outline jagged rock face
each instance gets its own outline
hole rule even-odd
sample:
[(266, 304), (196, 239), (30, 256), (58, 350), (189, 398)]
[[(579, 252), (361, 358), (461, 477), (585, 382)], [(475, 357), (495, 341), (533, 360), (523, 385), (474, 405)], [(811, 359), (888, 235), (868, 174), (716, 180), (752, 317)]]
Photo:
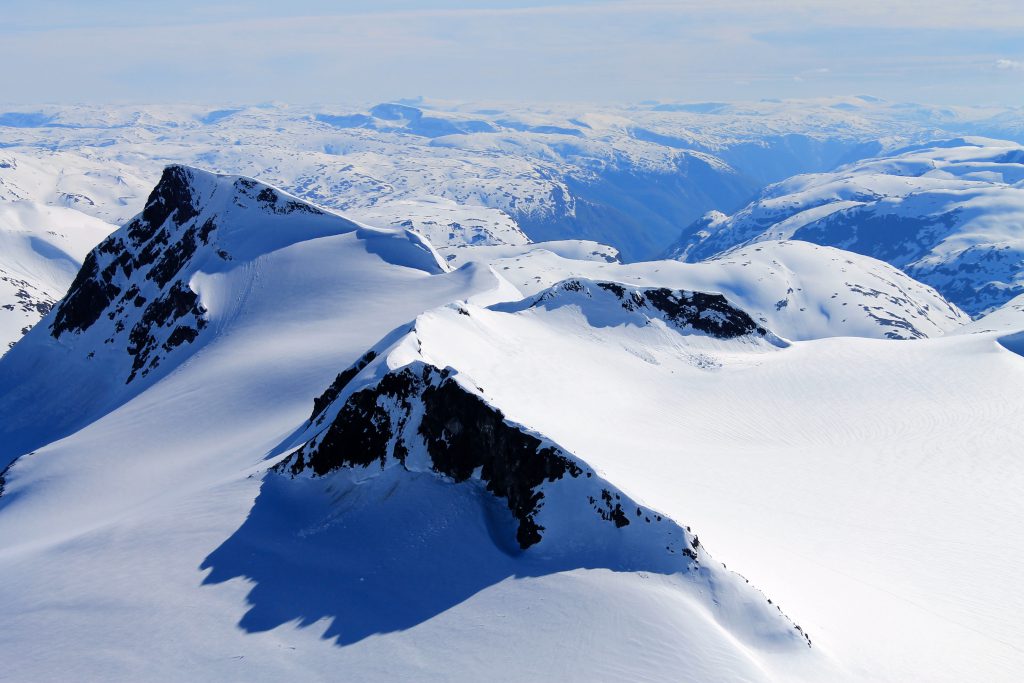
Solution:
[(468, 479), (477, 468), (481, 468), (480, 478), (487, 483), (487, 490), (505, 501), (519, 523), (517, 539), (523, 549), (540, 541), (542, 528), (534, 519), (544, 494), (537, 490), (544, 481), (553, 482), (567, 475), (575, 478), (582, 474), (581, 468), (554, 446), (544, 446), (541, 440), (507, 424), (501, 412), (463, 389), (453, 379), (448, 378), (438, 385), (427, 387), (422, 397), (425, 410), (419, 429), (437, 471), (452, 477), (456, 482)]
[(142, 214), (102, 243), (86, 257), (83, 266), (57, 310), (51, 325), (51, 335), (59, 341), (64, 335), (89, 331), (103, 317), (113, 325), (105, 343), (113, 343), (116, 335), (129, 328), (127, 351), (133, 360), (128, 382), (158, 366), (161, 351), (166, 354), (181, 344), (193, 342), (205, 325), (204, 310), (186, 281), (175, 279), (201, 246), (209, 244), (217, 226), (211, 219), (198, 226), (195, 220), (199, 214), (188, 169), (173, 166), (166, 168), (160, 182), (153, 191)]
[[(308, 424), (315, 435), (273, 468), (272, 477), (324, 479), (323, 485), (312, 489), (339, 501), (377, 477), (388, 477), (388, 496), (416, 495), (402, 483), (414, 481), (428, 471), (450, 486), (474, 486), (498, 500), (511, 516), (515, 532), (500, 523), (486, 522), (494, 544), (513, 557), (528, 553), (523, 559), (563, 567), (602, 567), (622, 571), (637, 571), (687, 575), (707, 590), (717, 605), (721, 588), (743, 581), (712, 562), (695, 533), (675, 521), (637, 503), (599, 475), (578, 456), (505, 417), (473, 383), (450, 368), (442, 369), (419, 360), (378, 375), (395, 354), (370, 352), (341, 374), (315, 402), (314, 416)], [(792, 633), (787, 637), (810, 646), (810, 639), (763, 596), (748, 606), (759, 602)], [(490, 501), (484, 500), (480, 513), (490, 520)], [(330, 513), (331, 520), (344, 513), (344, 507)], [(513, 535), (518, 549), (511, 548)]]
[(516, 524), (515, 542), (524, 551), (553, 536), (572, 547), (578, 547), (580, 535), (598, 534), (597, 545), (619, 545), (626, 566), (634, 561), (638, 552), (666, 572), (695, 570), (705, 558), (695, 535), (658, 513), (635, 502), (601, 477), (579, 457), (510, 420), (483, 396), (466, 388), (454, 371), (417, 361), (386, 373), (370, 385), (352, 392), (347, 385), (376, 358), (371, 351), (340, 375), (315, 402), (313, 429), (321, 430), (273, 468), (276, 473), (292, 477), (325, 477), (340, 471), (360, 471), (360, 479), (396, 466), (412, 472), (430, 471), (455, 484), (476, 482), (504, 504)]
[(590, 299), (612, 296), (624, 311), (641, 315), (646, 319), (659, 318), (679, 331), (695, 331), (722, 339), (729, 339), (750, 335), (766, 336), (769, 332), (757, 323), (744, 311), (730, 304), (724, 295), (664, 288), (644, 288), (632, 287), (613, 282), (599, 282), (570, 279), (562, 282), (550, 288), (531, 303), (531, 307), (542, 306), (554, 306), (572, 302), (575, 296)]
[[(508, 423), (501, 412), (459, 385), (448, 371), (424, 365), (419, 372), (409, 366), (385, 375), (376, 386), (355, 392), (349, 396), (328, 428), (277, 467), (295, 476), (307, 469), (320, 476), (344, 467), (368, 467), (377, 462), (382, 469), (390, 458), (404, 465), (412, 449), (424, 446), (433, 471), (457, 482), (467, 481), (477, 470), (488, 491), (505, 502), (518, 523), (517, 540), (523, 550), (540, 541), (543, 528), (535, 521), (544, 495), (538, 488), (545, 482), (553, 482), (567, 476), (575, 478), (583, 474), (582, 468), (558, 448)], [(341, 390), (333, 385), (316, 402), (322, 406), (326, 397)], [(344, 372), (334, 384), (344, 381)]]
[(358, 373), (362, 371), (366, 366), (376, 358), (376, 352), (371, 350), (362, 356), (358, 361), (338, 375), (326, 391), (314, 400), (314, 408), (308, 422), (312, 423), (315, 419), (318, 424), (322, 424), (323, 420), (322, 414), (340, 395), (344, 389)]
[(273, 188), (247, 178), (222, 178), (180, 166), (167, 166), (158, 185), (152, 191), (143, 212), (89, 253), (63, 301), (58, 306), (49, 329), (56, 340), (97, 330), (103, 344), (116, 345), (119, 340), (132, 360), (126, 379), (128, 383), (160, 366), (161, 359), (178, 347), (195, 342), (207, 324), (204, 307), (188, 281), (201, 263), (221, 268), (234, 258), (221, 238), (223, 215), (209, 206), (215, 193), (227, 194), (231, 205), (222, 210), (228, 211), (235, 207), (269, 216), (296, 214), (327, 216), (319, 209), (287, 197)]

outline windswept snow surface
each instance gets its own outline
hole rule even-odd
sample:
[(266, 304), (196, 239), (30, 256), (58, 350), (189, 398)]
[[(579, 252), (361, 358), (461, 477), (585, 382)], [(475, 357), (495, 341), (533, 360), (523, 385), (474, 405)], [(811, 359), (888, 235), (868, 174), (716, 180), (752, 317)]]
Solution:
[(706, 263), (614, 263), (614, 253), (587, 242), (446, 249), (448, 260), (412, 231), (368, 229), (257, 181), (173, 166), (150, 195), (143, 212), (96, 248), (66, 299), (0, 361), (3, 462), (0, 533), (0, 652), (12, 680), (157, 680), (227, 679), (789, 681), (1015, 681), (1024, 667), (1024, 603), (1017, 589), (1024, 539), (1016, 530), (1022, 511), (1024, 358), (1008, 348), (1005, 330), (960, 335), (968, 319), (933, 291), (873, 259), (797, 241), (758, 244)]

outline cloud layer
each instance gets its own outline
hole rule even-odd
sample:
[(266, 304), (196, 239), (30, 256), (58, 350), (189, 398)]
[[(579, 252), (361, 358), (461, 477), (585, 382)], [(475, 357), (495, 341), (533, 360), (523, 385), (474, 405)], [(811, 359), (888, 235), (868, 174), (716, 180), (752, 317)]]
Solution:
[(161, 9), (126, 0), (96, 0), (87, 4), (65, 0), (8, 0), (0, 30), (0, 99), (11, 101), (262, 101), (272, 99), (299, 102), (373, 101), (420, 94), (457, 99), (568, 99), (589, 101), (743, 99), (865, 93), (894, 98), (941, 102), (1021, 104), (1020, 79), (1024, 57), (1024, 13), (1017, 0), (921, 0), (848, 2), (735, 0), (530, 3), (515, 0), (424, 2), (378, 0), (220, 3), (183, 0)]

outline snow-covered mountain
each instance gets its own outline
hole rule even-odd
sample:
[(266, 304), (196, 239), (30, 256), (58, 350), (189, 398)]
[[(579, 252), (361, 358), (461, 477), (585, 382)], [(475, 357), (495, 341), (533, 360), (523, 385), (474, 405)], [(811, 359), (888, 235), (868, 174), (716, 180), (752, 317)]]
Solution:
[(884, 262), (842, 250), (798, 241), (762, 242), (695, 265), (672, 260), (622, 264), (586, 248), (573, 251), (560, 243), (447, 251), (462, 261), (475, 259), (492, 267), (525, 294), (534, 295), (562, 280), (578, 277), (683, 289), (723, 293), (765, 326), (792, 341), (838, 336), (854, 336), (895, 339), (912, 339), (940, 336), (970, 322), (970, 318), (936, 292)]
[[(1011, 415), (1020, 408), (1021, 359), (997, 345), (993, 335), (956, 336), (907, 342), (832, 337), (779, 346), (753, 335), (725, 340), (671, 327), (650, 304), (647, 286), (619, 285), (623, 294), (600, 287), (613, 281), (573, 279), (518, 302), (482, 307), (461, 304), (422, 314), (390, 368), (423, 356), (435, 367), (451, 367), (514, 423), (527, 425), (571, 453), (586, 454), (588, 464), (625, 493), (662, 512), (696, 510), (727, 538), (733, 558), (722, 558), (761, 587), (763, 575), (800, 602), (804, 613), (795, 617), (811, 634), (814, 644), (837, 658), (843, 671), (817, 669), (811, 680), (902, 680), (919, 676), (940, 680), (975, 676), (1012, 681), (1017, 656), (1005, 634), (1022, 632), (1009, 604), (988, 610), (1010, 589), (1020, 543), (960, 554), (941, 541), (949, 534), (958, 539), (983, 526), (994, 541), (1012, 533), (1012, 522), (1003, 516), (1013, 509), (1020, 468), (1013, 458), (1024, 437)], [(977, 658), (961, 665), (942, 650), (967, 647)], [(373, 384), (381, 374), (368, 367), (352, 381)], [(810, 614), (828, 636), (825, 644), (803, 616)], [(714, 550), (719, 542), (698, 525), (703, 545)], [(775, 671), (783, 681), (801, 677), (792, 670)]]
[(140, 213), (90, 251), (66, 297), (0, 361), (0, 463), (14, 462), (0, 474), (0, 651), (12, 679), (113, 679), (263, 679), (570, 680), (1011, 680), (1024, 662), (1013, 644), (1024, 631), (1019, 593), (1021, 448), (1024, 368), (1007, 328), (966, 334), (966, 317), (931, 289), (877, 260), (799, 241), (761, 242), (706, 262), (618, 263), (615, 251), (588, 241), (434, 248), (414, 231), (368, 228), (262, 182), (174, 165), (166, 168)]
[(675, 240), (686, 226), (710, 210), (739, 211), (764, 185), (800, 173), (832, 171), (836, 166), (930, 140), (977, 133), (1021, 141), (1017, 110), (1002, 108), (938, 108), (853, 97), (813, 101), (691, 104), (651, 103), (632, 106), (520, 105), (423, 101), (305, 108), (274, 106), (215, 108), (188, 105), (128, 107), (45, 106), (0, 112), (0, 196), (74, 208), (119, 225), (142, 209), (148, 192), (167, 163), (189, 163), (220, 172), (262, 178), (300, 197), (373, 225), (384, 227), (416, 227), (439, 247), (449, 244), (520, 244), (526, 240), (589, 239), (616, 247), (627, 261), (656, 256)]
[(958, 330), (957, 333), (970, 334), (997, 331), (1006, 331), (1013, 332), (1024, 330), (1024, 294), (1020, 294), (999, 307)]
[(179, 107), (121, 112), (99, 118), (89, 109), (65, 109), (27, 119), (29, 125), (8, 129), (9, 139), (0, 170), (0, 194), (69, 204), (110, 221), (112, 214), (122, 223), (140, 209), (146, 192), (138, 190), (137, 175), (155, 181), (163, 165), (169, 160), (189, 162), (227, 173), (241, 173), (267, 179), (308, 200), (382, 227), (418, 227), (442, 244), (517, 244), (526, 241), (578, 236), (616, 245), (632, 258), (656, 254), (679, 233), (677, 214), (696, 216), (702, 208), (740, 206), (758, 185), (712, 154), (635, 138), (625, 121), (598, 115), (562, 125), (524, 125), (500, 113), (473, 117), (394, 104), (373, 106), (364, 114), (339, 116), (312, 110), (248, 108), (213, 117), (197, 108)]
[(980, 315), (997, 307), (1024, 290), (1024, 147), (1013, 143), (970, 137), (916, 147), (887, 156), (861, 161), (828, 173), (796, 176), (767, 188), (757, 200), (730, 217), (720, 212), (709, 213), (686, 229), (669, 255), (694, 262), (735, 246), (768, 240), (795, 239), (839, 247), (887, 261), (922, 282), (927, 283), (972, 315)]
[[(628, 497), (577, 456), (534, 430), (508, 419), (485, 389), (449, 365), (440, 367), (429, 361), (436, 319), (487, 314), (487, 309), (460, 302), (420, 316), (407, 333), (389, 336), (339, 375), (317, 400), (305, 428), (294, 439), (303, 444), (273, 468), (251, 517), (278, 511), (312, 495), (333, 499), (363, 496), (363, 487), (389, 491), (388, 497), (413, 496), (399, 508), (422, 505), (416, 495), (439, 486), (465, 497), (456, 527), (429, 541), (438, 542), (450, 535), (488, 538), (481, 549), (473, 548), (475, 571), (467, 572), (459, 556), (425, 569), (419, 562), (412, 571), (426, 574), (397, 590), (416, 607), (429, 588), (431, 602), (463, 599), (466, 590), (488, 575), (537, 576), (584, 567), (676, 576), (710, 598), (711, 615), (739, 639), (755, 649), (801, 649), (810, 642), (765, 599), (758, 599), (744, 581), (711, 560), (694, 533)], [(641, 315), (640, 308), (655, 314), (646, 321), (663, 320), (641, 336), (693, 335), (763, 347), (769, 334), (719, 296), (663, 290), (628, 291), (614, 283), (567, 281), (533, 304), (518, 302), (501, 308), (505, 312), (569, 305), (583, 297), (594, 316)], [(238, 551), (269, 531), (260, 524), (247, 524), (207, 560), (213, 582), (231, 578), (221, 568), (222, 560), (234, 574), (257, 575), (269, 569), (266, 557), (242, 557)], [(326, 634), (342, 643), (358, 642), (369, 630), (363, 620), (336, 620)], [(254, 591), (249, 619), (283, 621), (282, 606), (264, 602), (265, 596)], [(342, 577), (367, 570), (346, 556), (328, 560)], [(366, 612), (393, 612), (394, 589), (390, 584), (385, 604), (372, 604), (381, 598), (368, 595)], [(377, 565), (381, 562), (363, 549), (356, 562)], [(325, 537), (305, 545), (305, 552), (323, 548)], [(328, 512), (318, 524), (332, 525), (336, 513)], [(454, 552), (461, 557), (465, 541), (455, 543)], [(466, 511), (478, 519), (466, 526)], [(394, 614), (369, 620), (389, 621)], [(383, 542), (393, 549), (393, 537)]]
[[(293, 635), (319, 652), (299, 668), (322, 673), (336, 669), (338, 646), (387, 641), (400, 648), (406, 634), (457, 607), (475, 614), (471, 621), (493, 620), (488, 588), (508, 597), (508, 577), (529, 577), (565, 623), (604, 613), (626, 618), (625, 606), (649, 605), (631, 624), (652, 649), (666, 647), (662, 633), (686, 634), (691, 644), (647, 665), (684, 661), (698, 678), (721, 667), (760, 678), (761, 660), (787, 651), (798, 661), (811, 657), (808, 638), (762, 594), (708, 556), (695, 532), (629, 497), (575, 454), (524, 424), (511, 422), (479, 387), (446, 365), (433, 365), (407, 322), (450, 301), (449, 315), (519, 297), (493, 270), (471, 262), (454, 271), (415, 233), (364, 228), (253, 180), (169, 166), (141, 213), (89, 253), (66, 298), (0, 362), (5, 462), (0, 510), (5, 615), (1, 643), (19, 639), (28, 657), (13, 663), (15, 677), (46, 678), (64, 668), (63, 655), (73, 657), (85, 677), (125, 677), (139, 670), (130, 653), (146, 647), (148, 676), (174, 678), (182, 657), (164, 660), (147, 645), (168, 626), (186, 636), (188, 657), (208, 660), (228, 641), (249, 651), (248, 639), (292, 621), (325, 621), (328, 642), (296, 630)], [(620, 310), (645, 302), (645, 338), (690, 337), (767, 352), (775, 338), (719, 295), (651, 289), (624, 294), (615, 283), (592, 283), (604, 309)], [(68, 586), (97, 608), (66, 613), (47, 647), (61, 654), (44, 658), (32, 654), (43, 614), (65, 610), (38, 591), (40, 580)], [(614, 664), (619, 625), (607, 622), (577, 647), (607, 649), (593, 673)], [(511, 633), (500, 626), (479, 646), (496, 657), (533, 613), (516, 609)], [(267, 667), (243, 665), (242, 677), (276, 677), (297, 669), (288, 656)], [(222, 608), (237, 599), (240, 575), (255, 583), (240, 621)], [(370, 676), (380, 660), (354, 649), (347, 665), (356, 677)], [(541, 672), (564, 664), (562, 648), (539, 652), (531, 665)], [(132, 632), (114, 642), (111, 615), (100, 603), (126, 613)], [(422, 656), (390, 659), (398, 672), (423, 671)], [(565, 282), (537, 311), (583, 291)], [(480, 677), (491, 656), (461, 670), (467, 679)], [(159, 589), (137, 562), (156, 562)], [(114, 565), (125, 572), (115, 583), (100, 577)], [(438, 659), (434, 674), (454, 671)], [(181, 600), (199, 601), (184, 615)]]
[[(0, 110), (0, 294), (0, 322), (18, 342), (0, 362), (0, 657), (11, 680), (193, 680), (286, 680), (1015, 681), (1024, 667), (1020, 556), (1024, 355), (1017, 194), (1024, 179), (1020, 108), (906, 105), (846, 96), (805, 102), (655, 103), (616, 107), (404, 101), (343, 107), (49, 106)], [(638, 261), (659, 254), (682, 234), (672, 260)]]
[(42, 205), (26, 200), (16, 201), (0, 201), (0, 355), (13, 345), (61, 299), (78, 271), (86, 254), (101, 240), (113, 230), (113, 226), (79, 212), (63, 208)]
[[(182, 363), (223, 326), (263, 283), (262, 264), (267, 255), (326, 236), (348, 236), (364, 245), (360, 249), (389, 263), (430, 273), (447, 272), (447, 265), (424, 239), (413, 232), (368, 228), (303, 202), (281, 191), (248, 178), (216, 175), (183, 166), (168, 166), (142, 212), (90, 251), (62, 301), (26, 341), (10, 351), (13, 377), (0, 401), (0, 409), (16, 405), (42, 387), (49, 393), (83, 397), (72, 406), (61, 406), (47, 417), (50, 434), (84, 425)], [(3, 427), (15, 450), (25, 425), (9, 420)], [(36, 400), (37, 418), (46, 415), (45, 402)], [(73, 373), (59, 368), (75, 366)]]
[[(415, 230), (455, 259), (460, 245), (523, 245), (532, 242), (584, 238), (610, 245), (625, 261), (650, 256), (679, 235), (683, 225), (706, 210), (738, 208), (761, 184), (796, 172), (828, 171), (839, 164), (954, 131), (1018, 135), (1010, 110), (899, 106), (865, 97), (801, 102), (737, 104), (650, 104), (615, 108), (545, 107), (408, 102), (350, 108), (235, 107), (215, 110), (196, 106), (101, 107), (45, 106), (0, 114), (0, 198), (72, 209), (110, 223), (125, 223), (141, 209), (168, 160), (197, 162), (216, 171), (262, 177), (317, 205), (339, 209), (369, 225)], [(934, 286), (976, 316), (1016, 292), (1013, 249), (1015, 163), (1009, 143), (988, 142), (984, 148), (923, 147), (899, 155), (900, 161), (861, 161), (846, 175), (801, 176), (767, 192), (766, 197), (730, 218), (715, 210), (689, 228), (676, 252), (703, 257), (755, 237), (786, 237), (795, 230), (768, 232), (773, 221), (795, 212), (794, 219), (860, 223), (871, 212), (874, 222), (898, 219), (905, 226), (918, 223), (932, 236), (937, 222), (958, 227), (941, 245), (917, 258), (842, 237), (843, 225), (822, 227), (826, 235), (799, 234), (801, 239), (847, 247), (890, 261)], [(32, 291), (35, 280), (20, 278), (0, 310), (7, 321), (6, 345), (18, 338), (42, 310), (13, 297)], [(889, 183), (892, 176), (929, 178), (932, 190), (924, 196)], [(844, 204), (858, 189), (866, 181), (879, 199), (855, 208)], [(34, 296), (45, 309), (67, 285), (49, 282)], [(94, 223), (69, 212), (65, 222)]]
[[(0, 126), (0, 132), (4, 133), (0, 162), (0, 199), (9, 201), (28, 200), (49, 206), (74, 209), (111, 224), (121, 224), (141, 209), (149, 190), (155, 181), (151, 165), (138, 158), (128, 160), (94, 156), (89, 148), (98, 143), (94, 136), (90, 143), (83, 139), (77, 144), (55, 145), (48, 129), (38, 130), (39, 139), (35, 139), (21, 151), (14, 149), (21, 146), (8, 141), (7, 130)], [(117, 143), (109, 140), (108, 147)]]

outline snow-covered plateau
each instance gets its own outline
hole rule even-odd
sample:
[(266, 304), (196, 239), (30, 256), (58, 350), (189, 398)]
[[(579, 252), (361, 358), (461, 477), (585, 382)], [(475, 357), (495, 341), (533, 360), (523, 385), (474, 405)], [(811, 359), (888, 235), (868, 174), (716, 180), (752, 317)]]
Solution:
[(0, 112), (0, 480), (0, 679), (13, 681), (374, 680), (870, 681), (1018, 681), (1024, 668), (1024, 533), (1024, 294), (1019, 292), (1021, 223), (1015, 222), (1024, 162), (1012, 110), (893, 105), (864, 97), (803, 102), (582, 108), (404, 102), (352, 107), (37, 107)]

